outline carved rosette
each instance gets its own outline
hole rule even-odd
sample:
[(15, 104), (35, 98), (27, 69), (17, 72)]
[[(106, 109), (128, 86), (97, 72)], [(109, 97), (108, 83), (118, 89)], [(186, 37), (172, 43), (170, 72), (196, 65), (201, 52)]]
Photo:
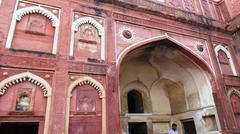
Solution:
[(120, 38), (124, 41), (128, 43), (130, 43), (134, 42), (134, 41), (136, 37), (135, 33), (134, 32), (131, 28), (127, 27), (121, 27), (119, 30), (118, 34)]

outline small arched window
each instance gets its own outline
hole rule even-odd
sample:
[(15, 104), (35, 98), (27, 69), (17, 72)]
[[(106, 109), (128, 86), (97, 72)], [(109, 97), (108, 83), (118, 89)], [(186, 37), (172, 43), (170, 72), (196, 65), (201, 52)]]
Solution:
[(131, 113), (144, 113), (144, 109), (142, 97), (141, 93), (137, 92), (139, 91), (133, 90), (129, 92), (128, 95), (128, 112)]

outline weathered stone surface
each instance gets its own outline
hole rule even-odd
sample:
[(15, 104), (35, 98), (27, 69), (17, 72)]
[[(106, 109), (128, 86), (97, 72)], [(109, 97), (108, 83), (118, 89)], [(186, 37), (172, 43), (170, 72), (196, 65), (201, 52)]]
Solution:
[[(240, 42), (239, 29), (239, 2), (235, 0), (224, 0), (217, 2), (206, 0), (197, 1), (193, 0), (90, 0), (83, 1), (79, 0), (42, 0), (20, 1), (16, 4), (16, 0), (0, 0), (0, 122), (39, 122), (39, 133), (48, 134), (88, 133), (93, 134), (99, 133), (106, 134), (121, 134), (129, 131), (128, 122), (146, 122), (148, 134), (157, 133), (166, 133), (173, 122), (179, 124), (179, 134), (183, 133), (181, 120), (193, 118), (198, 134), (220, 133), (225, 134), (238, 134), (240, 129), (239, 122), (240, 87), (239, 66), (233, 47), (233, 42), (238, 47)], [(144, 113), (128, 114), (128, 92), (134, 89), (142, 95)], [(16, 27), (9, 32), (15, 11), (31, 7), (35, 9), (44, 8), (40, 11), (32, 10), (25, 12), (21, 19), (17, 18)], [(88, 17), (77, 28), (72, 25), (77, 19)], [(24, 103), (30, 106), (25, 110), (15, 110), (19, 105)], [(13, 34), (12, 42), (8, 47), (7, 40)], [(56, 53), (52, 51), (57, 40)], [(55, 18), (59, 19), (59, 25), (54, 23)], [(215, 49), (220, 45), (224, 51)], [(106, 113), (106, 120), (102, 117)]]

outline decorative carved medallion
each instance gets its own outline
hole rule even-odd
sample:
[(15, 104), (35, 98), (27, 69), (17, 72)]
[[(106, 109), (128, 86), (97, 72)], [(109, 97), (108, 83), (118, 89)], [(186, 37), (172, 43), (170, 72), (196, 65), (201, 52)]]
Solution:
[(198, 53), (198, 54), (203, 55), (206, 53), (206, 49), (203, 43), (199, 42), (198, 41), (195, 45), (195, 48)]
[(136, 36), (134, 32), (131, 28), (127, 27), (121, 27), (119, 30), (118, 34), (122, 40), (126, 42), (131, 43), (135, 40), (135, 36)]

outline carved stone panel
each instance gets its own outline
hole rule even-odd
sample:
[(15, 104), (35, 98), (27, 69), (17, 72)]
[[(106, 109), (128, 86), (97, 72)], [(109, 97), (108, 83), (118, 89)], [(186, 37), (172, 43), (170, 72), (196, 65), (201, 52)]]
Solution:
[(101, 101), (96, 90), (91, 86), (89, 85), (83, 85), (85, 86), (78, 87), (77, 91), (76, 100), (76, 113), (81, 114), (96, 114), (97, 110), (99, 112), (101, 109), (100, 103)]
[(43, 35), (45, 34), (46, 24), (47, 18), (46, 18), (42, 16), (40, 17), (41, 16), (36, 16), (30, 15), (28, 19), (27, 27), (26, 31), (34, 34), (43, 34)]
[(74, 47), (75, 45), (74, 51), (75, 49), (74, 56), (75, 58), (81, 60), (85, 61), (89, 59), (100, 59), (100, 54), (101, 52), (100, 47), (101, 49), (100, 42), (101, 38), (98, 33), (98, 31), (93, 25), (89, 24), (85, 24), (81, 26), (80, 26), (78, 31), (76, 32), (75, 36), (75, 40)]
[(92, 96), (91, 91), (83, 90), (78, 90), (77, 93), (77, 104), (76, 111), (79, 112), (85, 113), (90, 112), (95, 112), (96, 108), (95, 99), (93, 99), (97, 96)]

